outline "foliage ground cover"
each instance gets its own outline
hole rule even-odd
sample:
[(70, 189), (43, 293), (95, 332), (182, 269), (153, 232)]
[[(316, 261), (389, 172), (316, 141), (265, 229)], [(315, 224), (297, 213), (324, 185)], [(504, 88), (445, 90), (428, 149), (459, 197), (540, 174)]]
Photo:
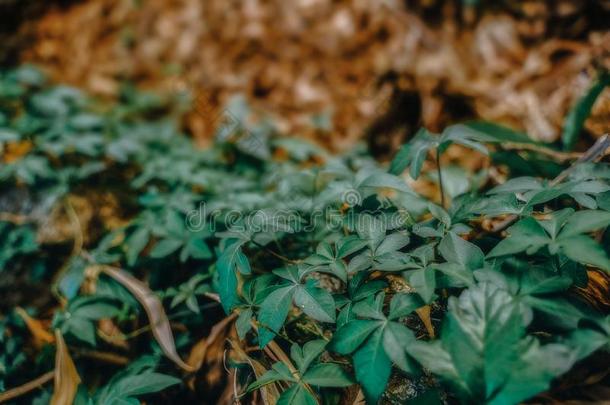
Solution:
[[(103, 105), (74, 88), (49, 84), (38, 70), (25, 66), (0, 76), (0, 208), (0, 275), (3, 279), (0, 329), (0, 399), (20, 403), (131, 404), (191, 400), (259, 402), (286, 404), (329, 404), (388, 401), (387, 390), (393, 377), (426, 382), (423, 389), (408, 400), (414, 403), (467, 403), (514, 404), (551, 392), (573, 370), (584, 367), (610, 350), (609, 310), (584, 295), (595, 275), (610, 271), (610, 165), (600, 160), (609, 143), (604, 137), (585, 155), (533, 142), (527, 136), (485, 122), (454, 125), (437, 134), (421, 129), (386, 168), (359, 148), (339, 157), (297, 139), (276, 137), (272, 121), (248, 121), (248, 107), (235, 99), (230, 122), (221, 128), (215, 145), (201, 151), (178, 129), (183, 97), (150, 95), (125, 86), (119, 104)], [(197, 382), (206, 377), (213, 347), (229, 390), (215, 392)], [(473, 170), (443, 159), (455, 148), (487, 163)], [(13, 388), (39, 377), (37, 388), (16, 397)], [(434, 185), (435, 194), (420, 190), (421, 181)], [(221, 344), (214, 346), (213, 337), (220, 333)]]

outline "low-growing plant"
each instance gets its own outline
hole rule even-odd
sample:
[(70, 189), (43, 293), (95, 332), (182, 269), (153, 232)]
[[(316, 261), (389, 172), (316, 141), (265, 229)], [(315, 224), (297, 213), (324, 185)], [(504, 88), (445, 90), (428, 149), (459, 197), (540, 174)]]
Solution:
[[(50, 389), (28, 396), (33, 401), (57, 400), (59, 394), (77, 403), (139, 403), (139, 395), (162, 399), (167, 386), (178, 397), (188, 397), (201, 364), (201, 333), (220, 319), (216, 299), (236, 331), (225, 364), (233, 369), (232, 395), (282, 404), (340, 403), (340, 398), (363, 396), (370, 405), (386, 399), (389, 380), (426, 382), (414, 401), (515, 404), (544, 392), (578, 364), (610, 348), (609, 313), (583, 296), (592, 275), (610, 271), (610, 166), (600, 160), (610, 143), (605, 136), (585, 154), (560, 151), (503, 127), (480, 122), (455, 125), (438, 134), (423, 130), (401, 148), (387, 170), (359, 148), (338, 157), (299, 139), (277, 137), (269, 120), (252, 124), (242, 103), (230, 129), (222, 127), (218, 140), (210, 149), (197, 149), (176, 125), (181, 113), (173, 98), (135, 92), (127, 86), (118, 103), (107, 107), (68, 87), (49, 87), (36, 69), (25, 67), (0, 76), (0, 187), (5, 195), (28, 195), (7, 208), (0, 223), (0, 272), (49, 282), (51, 293), (42, 304), (32, 305), (22, 300), (11, 304), (29, 307), (27, 313), (4, 306), (0, 328), (0, 387), (10, 388), (51, 369), (65, 379)], [(73, 235), (68, 239), (35, 241), (58, 206)], [(87, 221), (74, 203), (75, 196), (84, 197), (92, 207), (103, 195), (111, 195), (121, 205), (108, 219), (105, 206)], [(105, 351), (96, 357), (131, 366), (92, 378), (84, 353)], [(483, 163), (464, 168), (446, 152), (453, 150)], [(24, 356), (17, 349), (28, 332), (36, 349)], [(150, 330), (153, 340), (133, 341)], [(58, 349), (65, 336), (67, 350)]]

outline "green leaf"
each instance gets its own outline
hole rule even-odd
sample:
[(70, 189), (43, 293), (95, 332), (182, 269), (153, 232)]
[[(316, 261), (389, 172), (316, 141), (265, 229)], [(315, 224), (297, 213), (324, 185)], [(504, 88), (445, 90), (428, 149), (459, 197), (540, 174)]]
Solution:
[(593, 84), (584, 96), (580, 99), (578, 101), (570, 111), (565, 120), (562, 135), (562, 142), (565, 150), (571, 150), (575, 144), (586, 120), (590, 114), (592, 108), (598, 96), (599, 96), (606, 86), (610, 85), (610, 74), (604, 72)]
[(448, 227), (452, 226), (451, 225), (451, 218), (449, 214), (441, 207), (432, 203), (429, 203), (427, 207), (430, 212), (433, 216), (434, 217), (440, 221)]
[(309, 365), (321, 355), (325, 348), (327, 343), (325, 340), (320, 339), (307, 342), (302, 348), (295, 344), (291, 345), (291, 357), (295, 363), (301, 375), (305, 373), (309, 367)]
[(367, 241), (359, 239), (357, 236), (353, 235), (354, 236), (347, 237), (341, 240), (337, 245), (337, 254), (339, 258), (344, 258), (351, 254), (355, 253), (363, 248), (367, 245)]
[(81, 318), (95, 320), (103, 318), (110, 318), (116, 315), (119, 311), (115, 301), (113, 300), (92, 296), (88, 297), (80, 297), (71, 302), (68, 308), (68, 312), (71, 313), (70, 318), (76, 317)]
[(295, 304), (305, 313), (314, 319), (323, 322), (335, 322), (336, 318), (335, 311), (335, 303), (331, 294), (320, 288), (315, 287), (313, 283), (308, 282), (306, 285), (296, 287), (294, 298)]
[(461, 238), (452, 232), (449, 232), (441, 241), (438, 247), (439, 252), (448, 262), (460, 264), (461, 265), (468, 269), (475, 270), (483, 267), (485, 256), (479, 247)]
[(597, 319), (591, 324), (583, 325), (578, 329), (575, 330), (569, 338), (570, 343), (577, 350), (577, 358), (580, 359), (585, 358), (597, 350), (602, 348), (607, 351), (610, 346), (610, 316), (605, 316), (607, 317)]
[(127, 251), (127, 257), (128, 263), (131, 267), (135, 264), (139, 254), (145, 248), (149, 241), (150, 237), (150, 232), (147, 228), (143, 227), (139, 227), (126, 239), (125, 244)]
[(603, 269), (610, 272), (610, 259), (607, 255), (602, 246), (592, 239), (586, 236), (575, 236), (562, 239), (558, 242), (562, 252), (568, 257), (573, 260), (580, 263), (587, 264)]
[(408, 143), (402, 146), (393, 159), (390, 165), (389, 172), (394, 175), (399, 175), (403, 173), (405, 169), (409, 166), (410, 161), (411, 145)]
[(258, 379), (248, 386), (248, 392), (259, 388), (265, 385), (278, 381), (297, 382), (297, 376), (293, 375), (292, 373), (286, 364), (281, 362), (277, 362), (272, 365), (272, 369), (267, 371), (260, 377)]
[(162, 258), (167, 256), (175, 252), (179, 248), (184, 244), (181, 240), (171, 239), (162, 239), (156, 243), (150, 254), (151, 257), (156, 258)]
[(181, 380), (172, 376), (151, 372), (138, 375), (133, 375), (122, 378), (111, 386), (106, 395), (98, 399), (96, 403), (107, 405), (112, 405), (136, 396), (158, 392), (170, 386), (181, 383)]
[(393, 189), (399, 191), (408, 193), (413, 192), (404, 180), (392, 174), (380, 171), (373, 174), (366, 178), (359, 184), (359, 188), (372, 188), (376, 189), (383, 188)]
[(389, 318), (391, 320), (397, 319), (408, 315), (417, 309), (425, 305), (425, 303), (421, 300), (417, 294), (409, 293), (396, 293), (392, 298), (390, 303)]
[(536, 143), (526, 134), (512, 130), (511, 128), (490, 122), (484, 121), (470, 121), (462, 125), (475, 132), (472, 137), (482, 142), (499, 143), (505, 142), (522, 143)]
[(411, 373), (415, 372), (414, 366), (412, 364), (407, 355), (406, 348), (416, 340), (412, 331), (402, 324), (395, 322), (388, 322), (383, 331), (383, 347), (386, 353), (393, 362), (401, 369), (406, 372)]
[(500, 405), (508, 403), (519, 403), (549, 389), (551, 381), (556, 377), (564, 373), (571, 367), (575, 360), (574, 353), (566, 346), (559, 344), (549, 344), (541, 346), (538, 341), (531, 339), (523, 342), (524, 347), (520, 353), (520, 364), (515, 372), (504, 385), (501, 391), (496, 394), (489, 403), (495, 405)]
[(237, 290), (237, 277), (235, 273), (236, 269), (242, 268), (249, 273), (249, 265), (246, 258), (242, 258), (241, 247), (244, 242), (244, 240), (231, 240), (217, 260), (216, 267), (218, 271), (219, 280), (218, 287), (218, 291), (222, 305), (226, 313), (229, 313), (238, 301)]
[(610, 212), (595, 210), (583, 210), (575, 213), (570, 216), (561, 231), (559, 238), (569, 237), (607, 227), (610, 223)]
[(577, 328), (580, 321), (587, 317), (585, 313), (568, 300), (559, 297), (555, 298), (541, 296), (527, 295), (522, 298), (522, 302), (536, 311), (537, 315), (545, 320), (545, 322), (551, 324), (555, 327), (565, 330), (573, 330)]
[(334, 257), (334, 253), (332, 248), (330, 244), (326, 242), (323, 241), (317, 246), (316, 251), (317, 254), (327, 259), (333, 259)]
[(87, 343), (92, 346), (96, 346), (96, 328), (94, 323), (90, 320), (82, 318), (75, 317), (71, 318), (61, 326), (62, 333), (69, 334), (82, 341)]
[(356, 378), (362, 387), (368, 403), (376, 403), (384, 392), (390, 376), (391, 370), (391, 362), (383, 347), (383, 329), (377, 329), (357, 351), (353, 354), (353, 361), (355, 369)]
[(568, 370), (575, 361), (575, 356), (571, 354), (566, 346), (551, 344), (542, 346), (534, 339), (525, 335), (525, 327), (528, 321), (523, 317), (518, 304), (507, 292), (489, 283), (482, 283), (463, 292), (458, 299), (450, 298), (449, 311), (443, 326), (440, 341), (429, 343), (417, 342), (407, 347), (408, 352), (423, 365), (449, 385), (464, 403), (517, 404), (548, 388), (552, 379)]
[(236, 321), (236, 328), (238, 335), (240, 339), (244, 339), (246, 335), (252, 327), (251, 323), (253, 312), (251, 308), (247, 308), (239, 313), (239, 315)]
[(421, 128), (415, 135), (413, 139), (403, 147), (392, 163), (390, 173), (395, 174), (400, 174), (406, 167), (410, 165), (410, 174), (413, 179), (417, 179), (421, 171), (421, 168), (426, 158), (428, 151), (438, 145), (437, 137), (431, 136), (433, 135), (424, 128)]
[(375, 255), (382, 255), (388, 253), (394, 252), (404, 247), (409, 243), (410, 239), (408, 235), (396, 232), (391, 234), (387, 236), (375, 250)]
[(596, 196), (596, 202), (599, 208), (610, 212), (610, 191), (606, 191), (608, 192), (601, 193)]
[(267, 296), (261, 305), (258, 314), (258, 320), (261, 325), (259, 329), (259, 344), (262, 349), (273, 339), (283, 325), (285, 320), (292, 305), (292, 299), (295, 292), (295, 287), (291, 285), (279, 288)]
[(434, 292), (436, 288), (436, 278), (434, 270), (431, 266), (427, 268), (407, 271), (403, 273), (408, 283), (419, 295), (425, 303), (430, 303), (434, 296)]
[[(181, 257), (182, 262), (186, 261), (186, 258), (189, 257), (200, 260), (204, 259), (208, 259), (212, 257), (212, 253), (210, 249), (204, 239), (198, 238), (191, 238), (187, 243), (183, 250), (185, 257)], [(249, 265), (247, 260), (241, 251), (238, 255), (238, 261), (241, 265), (246, 264), (249, 273)]]
[(508, 180), (502, 184), (495, 187), (487, 193), (490, 194), (517, 193), (522, 193), (527, 191), (538, 190), (544, 189), (542, 183), (539, 179), (532, 177), (525, 176), (523, 177), (519, 177)]
[(316, 399), (302, 384), (295, 384), (287, 390), (282, 393), (278, 399), (276, 405), (319, 405)]
[(358, 317), (367, 318), (373, 318), (373, 319), (385, 321), (386, 318), (382, 311), (385, 295), (384, 291), (374, 296), (367, 297), (367, 299), (357, 302), (354, 306), (354, 312)]
[(447, 144), (454, 143), (459, 144), (479, 152), (485, 155), (489, 154), (487, 148), (479, 142), (481, 135), (467, 126), (458, 124), (459, 125), (453, 125), (448, 127), (444, 130), (440, 140), (441, 149), (445, 149)]
[(555, 239), (559, 232), (559, 231), (568, 219), (569, 217), (573, 215), (574, 211), (572, 208), (568, 208), (553, 212), (550, 219), (546, 220), (538, 221), (541, 226), (545, 229), (552, 239)]
[(491, 258), (498, 257), (518, 253), (526, 250), (531, 254), (550, 242), (550, 239), (542, 226), (534, 218), (528, 217), (523, 219), (507, 229), (509, 236), (498, 243), (486, 257)]
[(354, 384), (354, 381), (348, 373), (341, 367), (337, 364), (327, 363), (321, 363), (313, 366), (307, 371), (303, 377), (303, 381), (308, 384), (315, 386), (326, 387), (346, 387)]
[(374, 331), (381, 326), (380, 321), (364, 320), (352, 320), (340, 328), (334, 333), (331, 345), (332, 350), (338, 353), (346, 355), (355, 351), (369, 336)]
[(453, 263), (442, 263), (438, 264), (434, 264), (429, 266), (427, 269), (437, 271), (443, 274), (446, 278), (439, 281), (439, 286), (446, 287), (466, 287), (474, 284), (474, 275), (473, 270), (459, 264)]

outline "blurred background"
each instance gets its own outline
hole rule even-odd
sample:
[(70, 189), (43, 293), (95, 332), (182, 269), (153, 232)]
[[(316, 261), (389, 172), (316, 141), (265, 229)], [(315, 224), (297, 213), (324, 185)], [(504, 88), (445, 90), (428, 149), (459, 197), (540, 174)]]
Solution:
[[(102, 97), (115, 97), (126, 82), (157, 91), (186, 91), (191, 95), (193, 113), (187, 116), (183, 125), (202, 146), (208, 143), (218, 126), (217, 116), (235, 95), (243, 95), (252, 108), (273, 118), (279, 133), (313, 139), (333, 150), (344, 150), (360, 139), (365, 139), (375, 154), (384, 159), (421, 125), (437, 132), (449, 123), (477, 118), (506, 124), (539, 140), (556, 141), (568, 109), (589, 88), (597, 70), (610, 68), (610, 0), (533, 0), (521, 1), (447, 0), (365, 0), (343, 1), (321, 0), (179, 0), (108, 0), (60, 1), (0, 0), (2, 59), (4, 65), (31, 62), (43, 68), (57, 81), (75, 85)], [(609, 131), (610, 92), (608, 88), (597, 100), (585, 129), (593, 136)]]

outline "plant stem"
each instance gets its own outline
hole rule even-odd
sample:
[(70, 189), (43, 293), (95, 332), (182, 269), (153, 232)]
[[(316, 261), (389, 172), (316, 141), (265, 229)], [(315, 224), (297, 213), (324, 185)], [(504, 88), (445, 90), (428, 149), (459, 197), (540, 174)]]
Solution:
[(439, 185), (440, 189), (441, 199), (441, 205), (444, 209), (445, 207), (445, 196), (443, 182), (442, 172), (440, 158), (440, 152), (438, 147), (437, 146), (436, 153), (437, 169)]
[[(71, 257), (80, 255), (84, 244), (84, 239), (82, 225), (76, 211), (70, 201), (67, 195), (63, 200), (65, 213), (67, 214), (72, 230), (74, 239)], [(70, 260), (67, 260), (54, 276), (51, 288), (52, 293), (60, 303), (65, 304), (66, 300), (61, 294), (59, 290), (59, 283), (71, 264)]]
[(252, 240), (253, 243), (257, 246), (261, 248), (273, 256), (288, 263), (293, 264), (297, 264), (301, 261), (291, 259), (280, 254), (279, 254), (266, 246), (263, 245), (257, 242)]
[(6, 391), (0, 394), (0, 403), (3, 403), (18, 397), (27, 393), (35, 389), (40, 387), (53, 379), (55, 374), (54, 370), (46, 373), (33, 380), (15, 388)]
[(580, 158), (582, 155), (582, 153), (576, 152), (568, 152), (556, 151), (552, 149), (542, 146), (534, 144), (521, 143), (517, 143), (507, 142), (499, 145), (500, 148), (504, 150), (519, 151), (525, 151), (537, 153), (547, 156), (553, 159), (562, 163), (571, 160)]
[[(589, 162), (595, 161), (605, 156), (607, 150), (610, 146), (610, 134), (605, 134), (597, 140), (594, 145), (585, 152), (579, 158), (552, 180), (549, 183), (550, 186), (556, 186), (565, 180), (579, 164)], [(502, 231), (516, 222), (519, 218), (519, 216), (515, 214), (511, 214), (503, 221), (494, 227), (489, 233), (497, 233)]]

